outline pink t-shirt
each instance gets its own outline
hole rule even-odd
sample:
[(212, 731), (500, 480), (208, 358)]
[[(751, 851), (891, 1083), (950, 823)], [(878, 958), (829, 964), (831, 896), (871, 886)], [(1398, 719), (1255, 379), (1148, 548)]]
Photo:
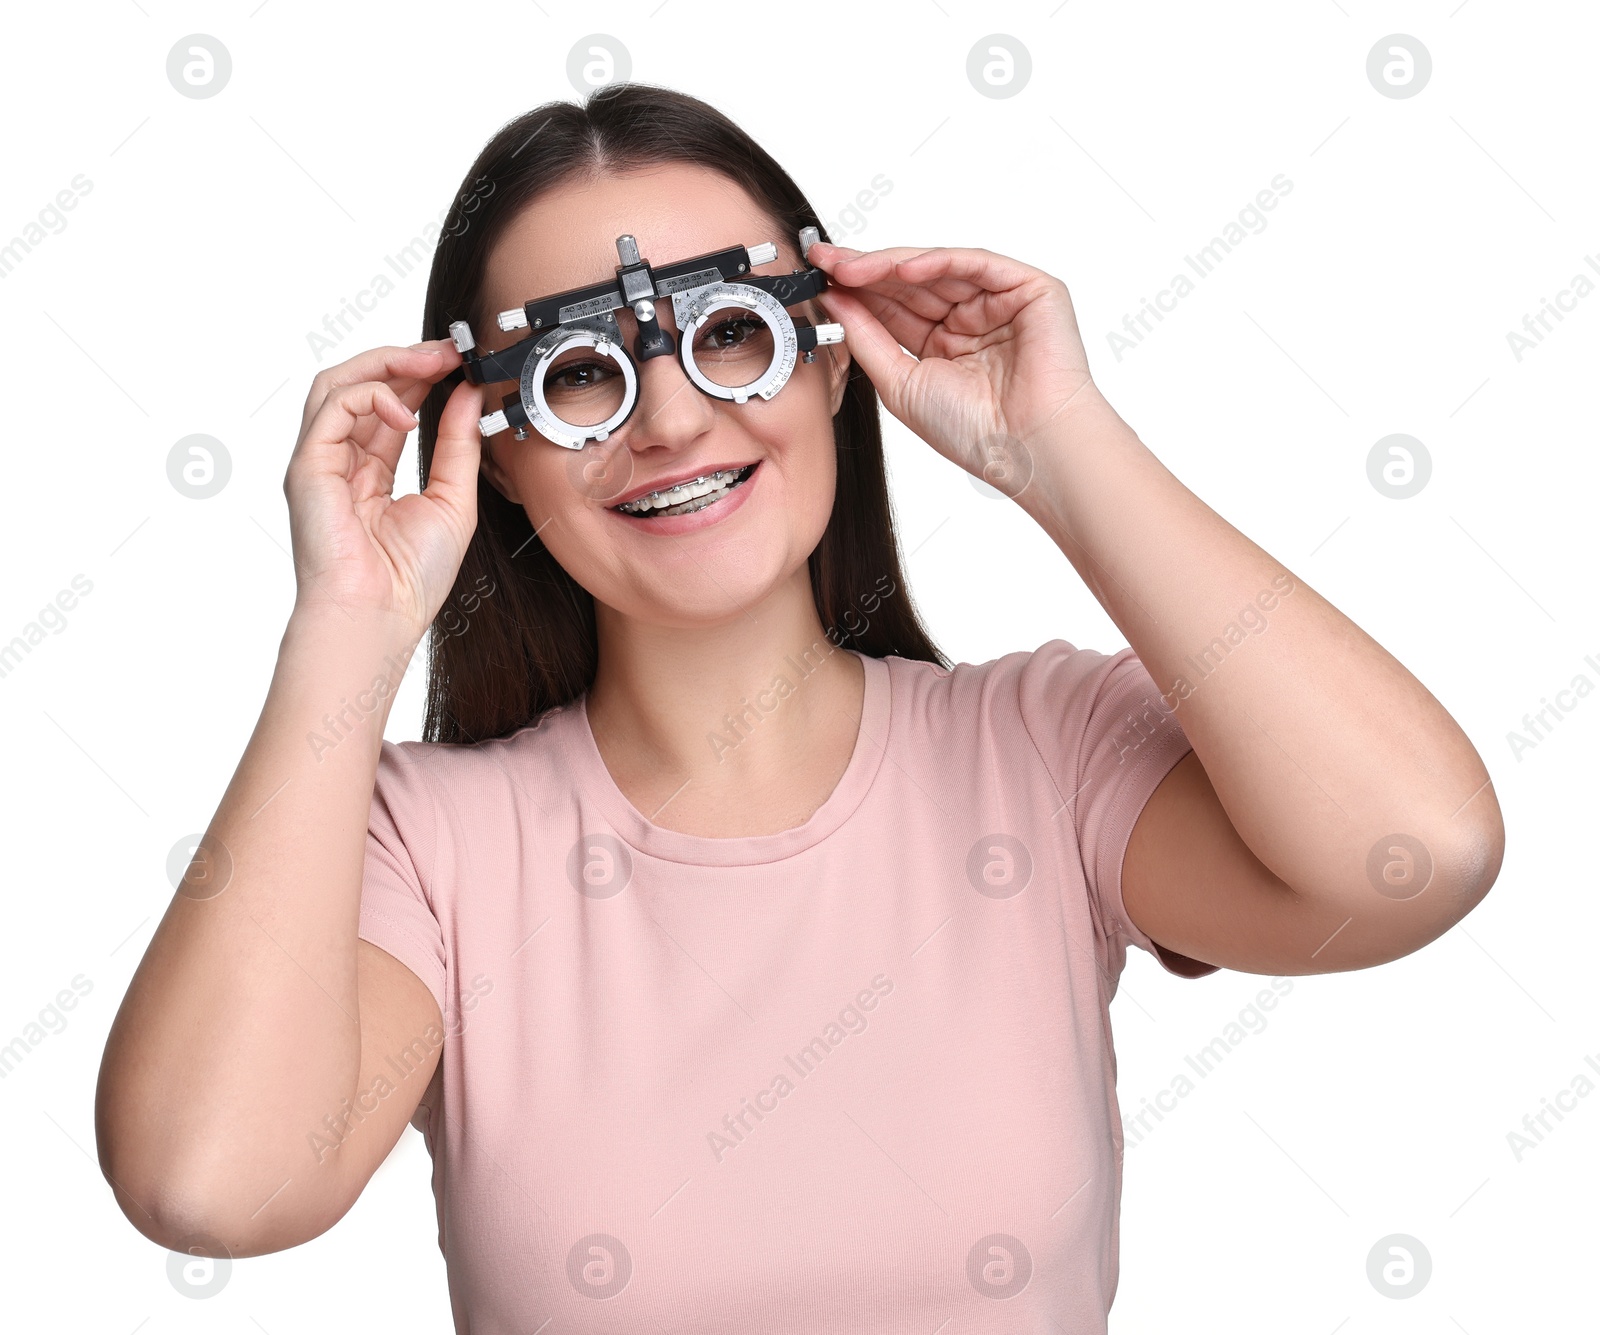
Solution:
[[(383, 742), (372, 809), (358, 931), (409, 966), (437, 997), (446, 1025), (418, 1039), (444, 1052), (414, 1124), (426, 1134), (456, 1330), (477, 1335), (844, 1333), (1103, 1332), (1117, 1282), (1123, 1143), (1108, 1009), (1130, 942), (1155, 953), (1122, 906), (1119, 869), (1131, 830), (1150, 793), (1191, 746), (1131, 648), (1109, 656), (1058, 641), (949, 671), (919, 660), (865, 657), (864, 713), (849, 766), (829, 798), (801, 827), (755, 837), (707, 838), (652, 825), (615, 786), (592, 739), (582, 698), (505, 738), (471, 746)], [(791, 663), (786, 677), (800, 691), (808, 665)]]

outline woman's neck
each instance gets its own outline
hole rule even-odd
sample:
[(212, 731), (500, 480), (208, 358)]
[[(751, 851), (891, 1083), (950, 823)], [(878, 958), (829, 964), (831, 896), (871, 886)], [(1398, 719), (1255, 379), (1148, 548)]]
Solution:
[(735, 837), (777, 832), (803, 823), (832, 793), (854, 752), (864, 696), (864, 670), (858, 658), (828, 638), (816, 612), (805, 567), (784, 589), (748, 612), (718, 626), (668, 627), (629, 620), (598, 604), (599, 668), (585, 705), (597, 748), (616, 785), (640, 812), (657, 825), (712, 837)]

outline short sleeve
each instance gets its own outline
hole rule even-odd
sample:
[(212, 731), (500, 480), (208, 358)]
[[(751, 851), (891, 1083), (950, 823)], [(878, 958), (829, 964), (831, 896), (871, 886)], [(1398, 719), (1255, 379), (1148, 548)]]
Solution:
[(443, 931), (431, 904), (429, 880), (436, 861), (437, 809), (414, 744), (382, 741), (370, 811), (360, 904), (358, 935), (400, 960), (428, 986), (443, 1014), (448, 1012), (446, 954)]
[(1107, 962), (1113, 976), (1120, 972), (1127, 940), (1149, 953), (1171, 974), (1195, 979), (1217, 971), (1218, 967), (1163, 950), (1131, 920), (1122, 901), (1122, 863), (1135, 823), (1152, 794), (1176, 763), (1193, 748), (1172, 709), (1167, 708), (1156, 685), (1131, 648), (1109, 655), (1080, 648), (1057, 638), (1030, 654), (1019, 683), (1023, 719), (1070, 813), (1076, 834), (1092, 911), (1114, 957)]

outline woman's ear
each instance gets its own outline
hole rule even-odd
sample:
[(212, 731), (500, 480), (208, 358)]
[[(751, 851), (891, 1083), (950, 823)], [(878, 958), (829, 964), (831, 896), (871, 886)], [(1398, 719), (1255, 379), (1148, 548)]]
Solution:
[(850, 355), (842, 343), (827, 346), (832, 384), (831, 415), (836, 416), (841, 409), (848, 378), (848, 374), (851, 360)]
[[(841, 410), (851, 359), (844, 342), (836, 344), (824, 345), (823, 349), (829, 362), (831, 406), (830, 415), (836, 415)], [(815, 302), (816, 312), (815, 324), (835, 322), (819, 302)]]
[(480, 459), (481, 470), (496, 490), (510, 502), (519, 506), (522, 504), (513, 480), (495, 457), (490, 440), (484, 439)]

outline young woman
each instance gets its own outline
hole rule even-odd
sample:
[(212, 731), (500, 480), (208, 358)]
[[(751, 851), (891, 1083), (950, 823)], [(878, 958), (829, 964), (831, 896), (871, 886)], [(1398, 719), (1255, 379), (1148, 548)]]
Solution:
[[(96, 1112), (101, 1162), (134, 1226), (169, 1249), (239, 1257), (288, 1248), (323, 1233), (347, 1211), (410, 1120), (426, 1133), (456, 1326), (461, 1331), (1103, 1331), (1115, 1288), (1123, 1142), (1108, 1012), (1130, 941), (1175, 973), (1303, 974), (1370, 967), (1420, 949), (1469, 912), (1496, 879), (1504, 841), (1499, 809), (1479, 755), (1441, 704), (1370, 637), (1182, 486), (1150, 453), (1092, 382), (1066, 286), (1048, 273), (983, 249), (798, 247), (817, 213), (763, 149), (703, 102), (652, 87), (613, 84), (581, 106), (551, 103), (506, 126), (481, 153), (433, 263), (422, 344), (374, 349), (315, 376), (286, 480), (299, 591), (258, 727), (120, 1009), (104, 1058)], [(615, 277), (625, 235), (658, 267), (734, 246), (777, 248), (752, 276), (821, 267), (830, 283), (790, 314), (843, 327), (769, 399), (707, 393), (676, 354), (639, 359), (635, 411), (606, 437), (566, 450), (552, 437), (478, 427), (518, 383), (473, 384), (448, 327), (465, 320), (482, 358), (530, 334), (496, 329), (496, 313)], [(1108, 656), (1059, 639), (979, 665), (946, 663), (914, 613), (890, 516), (878, 401), (943, 457), (1006, 490), (1092, 589), (1132, 646)], [(430, 626), (426, 741), (382, 740), (394, 686)], [(737, 310), (684, 333), (663, 300), (652, 318), (709, 364), (761, 335)], [(621, 361), (591, 348), (541, 382), (551, 402), (618, 391)], [(394, 468), (420, 409), (422, 493), (393, 500)], [(635, 350), (650, 312), (626, 306), (616, 342)], [(1046, 597), (1066, 572), (1016, 572)]]

